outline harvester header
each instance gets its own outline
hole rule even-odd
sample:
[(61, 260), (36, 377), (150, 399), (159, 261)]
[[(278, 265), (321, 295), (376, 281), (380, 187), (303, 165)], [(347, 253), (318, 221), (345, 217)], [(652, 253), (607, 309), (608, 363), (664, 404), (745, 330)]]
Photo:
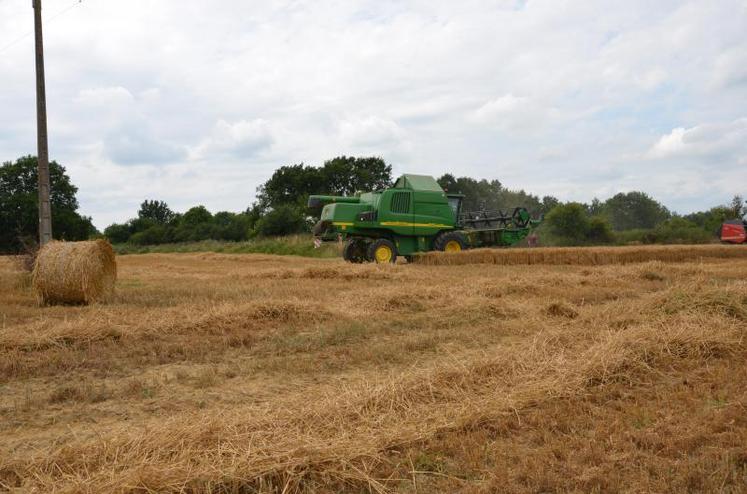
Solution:
[(349, 262), (394, 262), (399, 254), (408, 258), (417, 253), (435, 250), (454, 252), (473, 247), (500, 246), (509, 246), (523, 239), (541, 220), (531, 218), (527, 210), (521, 206), (508, 211), (494, 211), (462, 212), (463, 194), (446, 193), (432, 176), (405, 174), (398, 179), (393, 187), (381, 190), (356, 194), (352, 197), (317, 195), (310, 196), (308, 204), (311, 208), (322, 207), (320, 221), (315, 225), (313, 233), (320, 241), (336, 241), (340, 236), (346, 241), (342, 256)]

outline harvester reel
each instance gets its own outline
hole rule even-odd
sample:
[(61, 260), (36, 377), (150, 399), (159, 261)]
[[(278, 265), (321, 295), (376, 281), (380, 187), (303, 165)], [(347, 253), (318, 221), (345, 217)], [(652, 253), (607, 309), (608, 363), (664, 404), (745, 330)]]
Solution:
[(530, 216), (526, 208), (518, 207), (513, 210), (512, 219), (515, 228), (523, 228), (528, 225), (530, 220)]
[(464, 226), (475, 229), (483, 229), (508, 228), (513, 218), (508, 213), (502, 210), (492, 211), (486, 211), (467, 212), (462, 215), (462, 222)]

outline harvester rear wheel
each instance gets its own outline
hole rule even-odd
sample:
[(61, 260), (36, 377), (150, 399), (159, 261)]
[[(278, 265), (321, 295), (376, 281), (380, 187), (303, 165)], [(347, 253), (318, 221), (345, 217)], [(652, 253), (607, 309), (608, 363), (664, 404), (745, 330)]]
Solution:
[(370, 244), (368, 247), (368, 258), (377, 263), (395, 263), (397, 256), (396, 246), (390, 241), (386, 239), (378, 239)]
[(434, 241), (434, 249), (439, 251), (450, 252), (460, 252), (466, 248), (466, 243), (462, 234), (452, 231), (450, 232), (445, 232), (438, 235)]
[(365, 242), (359, 239), (354, 238), (346, 240), (343, 250), (343, 259), (352, 263), (362, 263), (368, 260), (366, 257), (367, 254)]

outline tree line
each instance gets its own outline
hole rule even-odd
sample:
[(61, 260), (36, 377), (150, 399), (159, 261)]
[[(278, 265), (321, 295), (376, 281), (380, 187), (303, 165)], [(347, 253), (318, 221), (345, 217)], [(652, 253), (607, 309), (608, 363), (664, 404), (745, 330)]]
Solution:
[(728, 219), (740, 218), (747, 214), (747, 207), (741, 195), (735, 195), (729, 204), (717, 206), (705, 211), (692, 213), (682, 216), (670, 211), (664, 206), (643, 192), (633, 191), (626, 193), (619, 193), (605, 201), (595, 199), (589, 204), (574, 202), (556, 205), (547, 215), (542, 229), (546, 232), (550, 243), (556, 245), (590, 245), (614, 243), (622, 244), (639, 243), (645, 244), (706, 243), (713, 241), (718, 237), (720, 225)]
[[(206, 240), (244, 240), (258, 236), (277, 236), (309, 232), (321, 211), (307, 209), (308, 196), (315, 194), (338, 195), (352, 195), (358, 191), (380, 190), (393, 185), (392, 167), (379, 157), (358, 157), (340, 156), (327, 161), (317, 167), (301, 163), (279, 167), (266, 182), (257, 188), (257, 200), (242, 213), (219, 212), (213, 216), (202, 206), (193, 207), (182, 215), (174, 213), (162, 201), (144, 201), (137, 216), (125, 223), (110, 225), (103, 234), (116, 243), (127, 242), (140, 245)], [(555, 207), (560, 202), (549, 195), (541, 199), (525, 192), (508, 190), (497, 180), (479, 180), (445, 174), (437, 180), (447, 190), (465, 194), (464, 210), (487, 210), (506, 209), (522, 205), (541, 214)]]
[[(141, 205), (136, 216), (126, 222), (109, 225), (102, 234), (113, 242), (146, 245), (207, 240), (241, 241), (256, 237), (280, 236), (310, 231), (320, 212), (305, 207), (310, 194), (351, 195), (356, 192), (382, 189), (393, 185), (392, 167), (381, 158), (338, 156), (316, 167), (303, 163), (281, 166), (257, 191), (256, 200), (242, 212), (219, 211), (213, 214), (200, 204), (182, 213), (173, 211), (164, 201), (147, 199)], [(571, 202), (563, 203), (553, 196), (540, 197), (524, 191), (507, 189), (498, 181), (444, 174), (436, 179), (445, 190), (465, 194), (463, 210), (505, 210), (522, 205), (536, 215), (544, 215), (545, 221), (539, 231), (544, 245), (575, 245), (619, 243), (696, 243), (712, 241), (716, 230), (723, 221), (747, 214), (744, 202), (738, 195), (729, 204), (682, 216), (677, 215), (643, 192), (619, 193), (603, 201), (595, 199), (588, 203)], [(0, 165), (0, 252), (14, 253), (35, 242), (38, 225), (36, 157), (27, 156)], [(90, 218), (78, 213), (77, 191), (62, 165), (53, 160), (49, 165), (52, 182), (53, 234), (57, 239), (80, 240), (102, 235), (93, 225)]]
[(203, 206), (196, 206), (181, 214), (172, 212), (164, 202), (147, 200), (143, 202), (136, 217), (122, 224), (112, 224), (104, 230), (104, 235), (116, 243), (126, 242), (141, 245), (196, 241), (212, 239), (217, 240), (240, 241), (259, 236), (279, 236), (311, 231), (317, 211), (307, 210), (306, 204), (310, 194), (350, 195), (359, 190), (370, 190), (383, 188), (392, 184), (392, 169), (381, 158), (340, 156), (326, 161), (319, 168), (302, 163), (283, 166), (277, 169), (270, 178), (258, 188), (255, 202), (242, 212), (236, 213), (222, 211), (213, 215)]

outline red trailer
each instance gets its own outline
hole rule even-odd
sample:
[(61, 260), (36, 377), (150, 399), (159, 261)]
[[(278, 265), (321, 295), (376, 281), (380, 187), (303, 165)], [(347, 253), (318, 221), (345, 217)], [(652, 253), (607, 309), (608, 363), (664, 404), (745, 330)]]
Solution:
[(720, 240), (723, 242), (737, 244), (742, 244), (747, 242), (747, 222), (743, 220), (730, 220), (723, 223), (720, 230)]

